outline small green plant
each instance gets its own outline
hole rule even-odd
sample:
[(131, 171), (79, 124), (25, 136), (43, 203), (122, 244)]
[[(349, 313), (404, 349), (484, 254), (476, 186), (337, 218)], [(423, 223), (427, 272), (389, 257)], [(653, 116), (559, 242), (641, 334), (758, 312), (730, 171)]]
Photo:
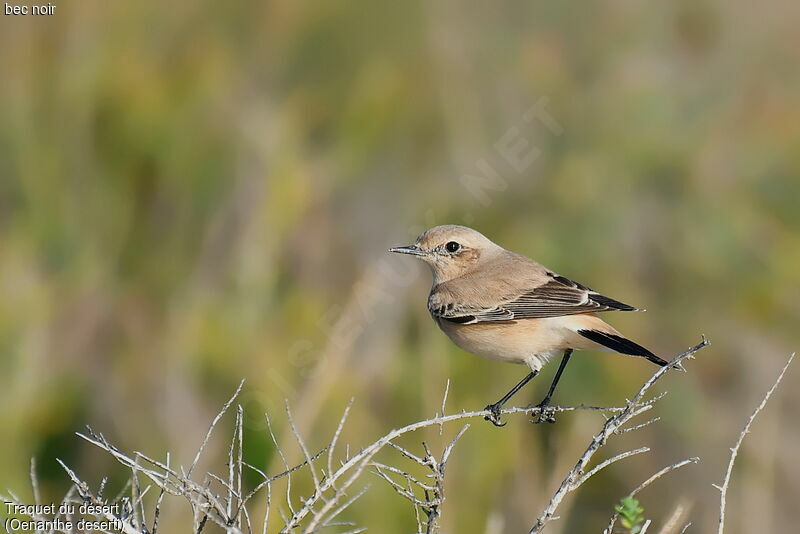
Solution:
[(632, 497), (625, 497), (620, 500), (620, 504), (616, 505), (615, 508), (620, 517), (620, 524), (631, 534), (638, 534), (641, 530), (645, 519), (643, 515), (644, 510), (640, 505), (639, 501)]

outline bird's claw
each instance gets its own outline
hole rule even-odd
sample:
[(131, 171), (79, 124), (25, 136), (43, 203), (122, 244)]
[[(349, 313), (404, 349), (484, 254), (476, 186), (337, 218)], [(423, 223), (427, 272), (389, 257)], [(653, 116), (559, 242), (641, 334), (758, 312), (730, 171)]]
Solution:
[(501, 405), (497, 404), (490, 404), (483, 409), (489, 411), (489, 415), (485, 415), (484, 419), (490, 422), (497, 427), (501, 427), (506, 425), (506, 423), (500, 423)]
[(531, 423), (535, 424), (548, 423), (556, 423), (555, 409), (547, 403), (541, 403), (533, 407), (534, 409), (539, 410), (535, 417), (531, 419)]

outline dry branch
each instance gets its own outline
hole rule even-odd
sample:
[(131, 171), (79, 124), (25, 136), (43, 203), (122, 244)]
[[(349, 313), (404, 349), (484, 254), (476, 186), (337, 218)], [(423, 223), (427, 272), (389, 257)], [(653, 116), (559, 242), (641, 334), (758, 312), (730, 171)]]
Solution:
[[(152, 533), (156, 534), (162, 502), (167, 495), (180, 497), (192, 507), (195, 533), (201, 533), (209, 521), (229, 533), (253, 533), (250, 503), (262, 489), (265, 494), (265, 507), (261, 531), (266, 534), (273, 505), (272, 484), (279, 479), (286, 479), (286, 503), (288, 514), (283, 514), (282, 533), (299, 532), (310, 533), (334, 527), (346, 527), (349, 532), (361, 532), (361, 527), (338, 519), (368, 488), (358, 483), (365, 470), (373, 471), (413, 506), (419, 530), (428, 534), (437, 533), (445, 499), (445, 473), (454, 447), (470, 426), (465, 424), (437, 456), (423, 441), (423, 454), (416, 454), (396, 443), (399, 437), (428, 427), (439, 426), (441, 435), (445, 424), (472, 419), (482, 419), (490, 413), (486, 410), (445, 414), (450, 383), (445, 387), (440, 413), (431, 418), (394, 429), (352, 454), (348, 445), (342, 455), (336, 453), (353, 401), (346, 406), (330, 441), (313, 453), (302, 434), (287, 403), (286, 414), (290, 429), (303, 455), (303, 461), (295, 466), (288, 463), (266, 416), (268, 432), (285, 467), (281, 473), (270, 475), (243, 461), (243, 409), (237, 405), (232, 436), (226, 449), (227, 467), (223, 476), (212, 473), (197, 474), (199, 462), (215, 430), (242, 390), (242, 383), (213, 420), (188, 469), (175, 468), (168, 452), (164, 463), (138, 452), (125, 453), (90, 428), (79, 436), (107, 453), (132, 472), (129, 484), (130, 497), (117, 497), (125, 512), (118, 519), (125, 521), (123, 531), (127, 534), (147, 534), (145, 497), (153, 486), (158, 490), (152, 515)], [(530, 532), (541, 532), (549, 521), (554, 519), (556, 510), (564, 498), (601, 470), (620, 460), (649, 450), (646, 446), (624, 452), (588, 467), (595, 454), (611, 436), (639, 429), (658, 420), (654, 418), (634, 426), (626, 426), (633, 418), (650, 410), (663, 394), (645, 399), (646, 394), (659, 379), (709, 343), (704, 338), (701, 343), (678, 356), (667, 366), (654, 373), (624, 406), (614, 407), (585, 406), (555, 406), (546, 408), (551, 413), (591, 410), (603, 412), (608, 418), (557, 489)], [(97, 503), (113, 502), (103, 497), (104, 483), (96, 494), (68, 467), (62, 464), (74, 484), (66, 499), (79, 498)], [(418, 477), (395, 465), (379, 461), (375, 457), (385, 448), (394, 449), (404, 458), (425, 469), (426, 476)], [(313, 484), (313, 492), (304, 498), (295, 495), (292, 486), (292, 474), (306, 469)], [(662, 476), (697, 459), (689, 459), (666, 467), (646, 480), (628, 495), (634, 495)], [(247, 467), (262, 476), (262, 481), (248, 492), (243, 486), (243, 471)], [(542, 409), (535, 407), (512, 407), (501, 410), (503, 415), (524, 414), (531, 417), (540, 415)], [(40, 499), (31, 465), (34, 500)], [(140, 476), (150, 484), (145, 487), (140, 486)], [(606, 532), (610, 532), (617, 517), (613, 517)]]
[(620, 432), (623, 426), (634, 417), (651, 409), (654, 402), (661, 398), (661, 395), (648, 401), (642, 401), (645, 395), (655, 383), (670, 370), (680, 366), (682, 361), (693, 356), (698, 351), (709, 344), (704, 336), (701, 343), (688, 349), (676, 357), (666, 366), (659, 368), (643, 385), (623, 409), (608, 419), (598, 433), (594, 435), (588, 446), (564, 479), (546, 507), (530, 530), (530, 534), (542, 532), (547, 524), (554, 519), (556, 510), (564, 498), (583, 484), (601, 469), (613, 462), (628, 456), (645, 451), (641, 449), (624, 453), (602, 463), (587, 473), (585, 473), (587, 466), (595, 454), (607, 441), (609, 437)]
[[(660, 478), (674, 470), (689, 464), (697, 463), (700, 459), (697, 457), (693, 457), (672, 464), (665, 467), (651, 476), (626, 495), (626, 497), (632, 498), (648, 486)], [(608, 525), (604, 531), (604, 534), (612, 534), (614, 526), (619, 517), (619, 512), (615, 511)]]
[(731, 452), (725, 475), (721, 485), (712, 485), (720, 491), (720, 506), (719, 513), (718, 534), (723, 534), (724, 530), (727, 494), (733, 469), (738, 453), (740, 447), (745, 437), (750, 431), (750, 427), (760, 412), (763, 410), (773, 393), (781, 382), (789, 366), (793, 360), (795, 355), (793, 352), (770, 388), (760, 403), (751, 415), (740, 434), (735, 444), (730, 450)]

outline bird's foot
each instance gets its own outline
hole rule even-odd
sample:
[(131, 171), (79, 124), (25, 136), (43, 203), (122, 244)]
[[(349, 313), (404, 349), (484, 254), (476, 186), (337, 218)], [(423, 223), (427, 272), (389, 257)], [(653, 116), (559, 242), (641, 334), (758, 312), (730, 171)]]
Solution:
[(498, 403), (488, 405), (483, 409), (489, 411), (489, 415), (485, 415), (484, 419), (490, 422), (497, 427), (501, 427), (506, 425), (506, 423), (501, 423), (500, 418), (502, 405)]
[(532, 408), (536, 410), (536, 415), (529, 421), (535, 424), (548, 423), (556, 423), (555, 410), (549, 403), (549, 401), (544, 401), (532, 407)]

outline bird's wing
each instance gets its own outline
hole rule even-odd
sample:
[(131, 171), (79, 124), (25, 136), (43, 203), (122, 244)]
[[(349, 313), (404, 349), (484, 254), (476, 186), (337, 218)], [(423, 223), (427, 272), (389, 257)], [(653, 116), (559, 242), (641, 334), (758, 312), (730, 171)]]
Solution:
[(482, 305), (477, 298), (466, 298), (444, 288), (440, 291), (433, 291), (429, 298), (429, 311), (434, 317), (453, 322), (467, 324), (486, 322), (511, 321), (521, 319), (554, 317), (577, 314), (607, 311), (636, 311), (636, 308), (605, 296), (587, 287), (554, 273), (548, 272), (544, 281), (538, 285), (515, 292), (516, 296), (510, 297), (493, 306)]

